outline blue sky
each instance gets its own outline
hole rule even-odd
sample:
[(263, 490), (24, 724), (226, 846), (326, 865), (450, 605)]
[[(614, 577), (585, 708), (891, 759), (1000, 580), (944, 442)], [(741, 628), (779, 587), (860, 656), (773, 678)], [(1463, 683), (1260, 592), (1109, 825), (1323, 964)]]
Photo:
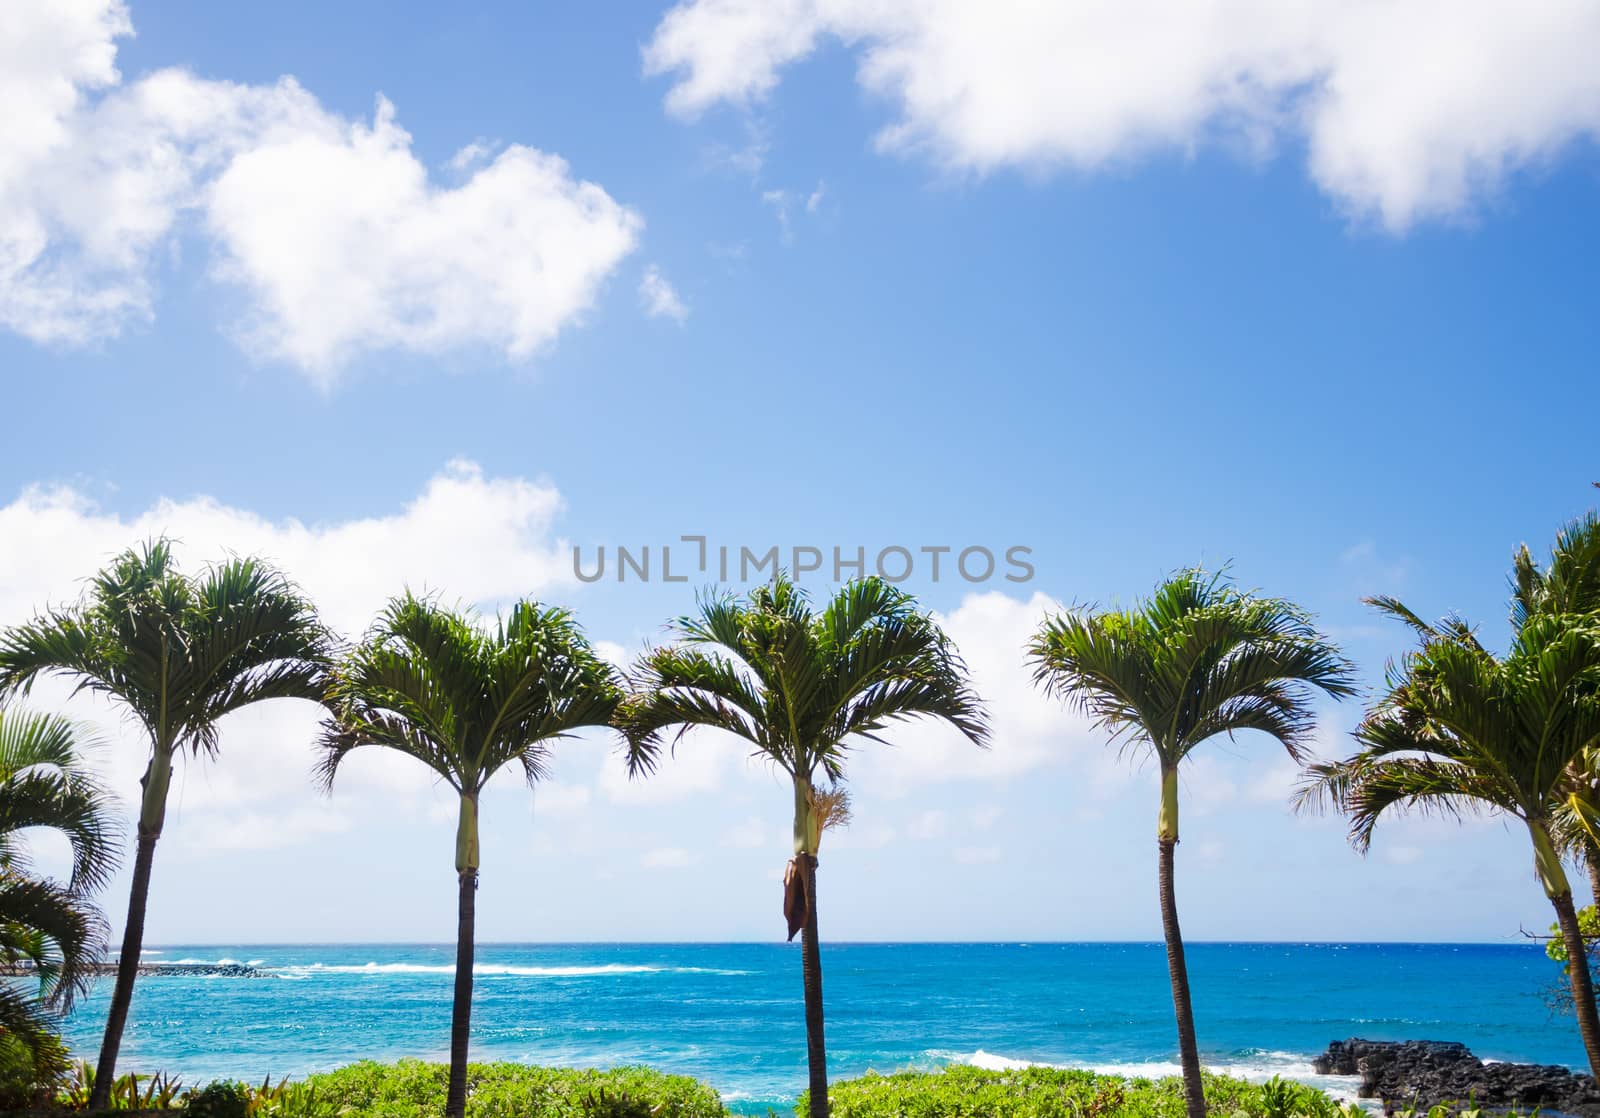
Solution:
[[(1006, 4), (967, 24), (959, 7), (717, 4), (432, 8), (288, 3), (263, 9), (81, 0), (0, 42), (24, 124), (0, 141), (0, 353), (13, 415), (0, 487), (1, 620), (68, 596), (107, 554), (146, 533), (172, 531), (193, 565), (233, 547), (282, 560), (347, 631), (407, 582), (490, 607), (524, 592), (573, 606), (594, 637), (626, 656), (691, 604), (693, 586), (574, 581), (570, 547), (667, 544), (688, 533), (734, 546), (1029, 546), (1036, 577), (1025, 586), (915, 577), (906, 585), (949, 619), (996, 710), (996, 750), (975, 756), (921, 727), (894, 754), (858, 757), (855, 826), (824, 847), (827, 935), (855, 939), (1155, 939), (1154, 773), (1123, 762), (1025, 684), (1019, 643), (1050, 602), (1128, 600), (1180, 564), (1231, 562), (1240, 580), (1310, 606), (1374, 682), (1405, 636), (1368, 616), (1361, 594), (1396, 593), (1427, 615), (1457, 609), (1501, 634), (1509, 555), (1591, 505), (1599, 333), (1594, 295), (1600, 93), (1577, 45), (1600, 33), (1585, 10), (1434, 23), (1423, 0), (1395, 5), (1393, 27), (1344, 26), (1334, 5), (1305, 2), (1283, 27), (1242, 3), (1215, 6), (1216, 26), (1145, 33), (1086, 3), (1064, 25)], [(420, 775), (374, 760), (327, 800), (305, 780), (314, 712), (290, 707), (243, 717), (214, 770), (189, 767), (158, 857), (150, 941), (448, 939), (453, 809)], [(599, 738), (571, 744), (535, 805), (509, 778), (484, 806), (483, 939), (773, 939), (789, 793), (726, 743), (691, 741), (662, 781), (630, 788)], [(1507, 939), (1550, 920), (1519, 834), (1498, 823), (1388, 825), (1365, 861), (1348, 850), (1337, 821), (1292, 819), (1283, 800), (1293, 775), (1267, 742), (1215, 747), (1188, 778), (1179, 890), (1187, 935), (1204, 939)], [(72, 708), (106, 727), (106, 767), (130, 792), (143, 758), (108, 711)], [(1321, 745), (1336, 750), (1357, 709), (1328, 710)]]

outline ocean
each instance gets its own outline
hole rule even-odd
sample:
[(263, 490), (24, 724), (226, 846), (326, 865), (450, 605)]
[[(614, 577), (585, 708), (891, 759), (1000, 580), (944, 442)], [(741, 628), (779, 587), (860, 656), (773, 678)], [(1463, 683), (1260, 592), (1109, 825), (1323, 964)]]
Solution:
[[(790, 1106), (806, 1081), (799, 948), (797, 944), (479, 944), (473, 1026), (473, 1058), (577, 1066), (642, 1063), (706, 1080), (740, 1113)], [(1037, 944), (826, 944), (823, 949), (828, 1048), (832, 1076), (967, 1063), (996, 1067), (1038, 1062), (1141, 1075), (1175, 1074), (1175, 1037), (1163, 947), (1154, 943), (1041, 943)], [(1348, 1037), (1460, 1040), (1485, 1058), (1583, 1066), (1583, 1053), (1572, 1021), (1552, 1016), (1541, 995), (1560, 975), (1537, 945), (1194, 943), (1187, 950), (1203, 1062), (1253, 1078), (1279, 1074), (1348, 1090), (1349, 1082), (1314, 1078), (1308, 1061), (1331, 1041)], [(446, 1058), (454, 953), (451, 945), (340, 945), (168, 945), (146, 949), (147, 962), (241, 962), (261, 968), (268, 977), (147, 977), (137, 987), (118, 1070), (169, 1071), (194, 1084), (215, 1077), (297, 1076), (361, 1059)], [(104, 978), (68, 1021), (65, 1035), (75, 1053), (94, 1059), (111, 984)]]

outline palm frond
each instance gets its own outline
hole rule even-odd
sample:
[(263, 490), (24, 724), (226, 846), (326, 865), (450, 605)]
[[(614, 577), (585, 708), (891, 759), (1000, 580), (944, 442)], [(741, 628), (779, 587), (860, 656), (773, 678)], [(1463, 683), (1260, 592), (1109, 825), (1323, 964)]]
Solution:
[(499, 770), (515, 764), (530, 783), (546, 776), (550, 744), (579, 730), (608, 726), (622, 693), (614, 669), (595, 653), (569, 613), (525, 600), (487, 626), (468, 612), (449, 609), (408, 592), (387, 604), (367, 636), (333, 668), (325, 700), (330, 710), (320, 737), (318, 779), (330, 788), (344, 760), (357, 748), (386, 747), (421, 761), (463, 795), (476, 795)]
[(24, 868), (17, 832), (36, 827), (54, 829), (67, 839), (72, 858), (71, 888), (80, 895), (96, 891), (107, 883), (118, 864), (122, 833), (112, 796), (86, 761), (84, 753), (95, 745), (82, 729), (60, 716), (0, 709), (0, 867)]
[(725, 594), (701, 595), (697, 613), (672, 625), (677, 644), (645, 651), (631, 674), (630, 695), (618, 711), (617, 724), (627, 738), (629, 771), (638, 776), (654, 770), (661, 752), (694, 727), (713, 727), (743, 738), (795, 779), (812, 780), (818, 769), (833, 783), (842, 777), (844, 752), (856, 741), (879, 740), (890, 722), (923, 716), (947, 721), (976, 743), (986, 741), (987, 721), (957, 653), (931, 618), (917, 609), (913, 598), (879, 578), (848, 582), (816, 613), (802, 590), (781, 573), (771, 584), (754, 588), (744, 600)]

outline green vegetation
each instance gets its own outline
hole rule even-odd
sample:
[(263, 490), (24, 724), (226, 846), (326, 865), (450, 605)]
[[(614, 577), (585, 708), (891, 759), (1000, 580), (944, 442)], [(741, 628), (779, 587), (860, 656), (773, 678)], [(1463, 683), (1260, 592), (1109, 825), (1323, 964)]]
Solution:
[[(1083, 1071), (1041, 1067), (999, 1071), (957, 1065), (935, 1072), (871, 1073), (831, 1085), (832, 1118), (1182, 1118), (1187, 1111), (1183, 1079), (1126, 1079)], [(190, 1118), (442, 1118), (448, 1066), (404, 1059), (394, 1065), (365, 1061), (293, 1082), (268, 1080), (259, 1085), (224, 1080), (189, 1089), (170, 1076), (120, 1076), (109, 1095), (109, 1111), (167, 1111)], [(634, 1065), (601, 1070), (544, 1068), (504, 1062), (468, 1065), (469, 1118), (726, 1118), (728, 1113), (714, 1090), (695, 1079)], [(1214, 1113), (1231, 1118), (1370, 1118), (1360, 1104), (1339, 1101), (1314, 1088), (1277, 1077), (1260, 1084), (1203, 1073), (1205, 1100)], [(56, 1106), (68, 1111), (84, 1111), (95, 1072), (86, 1064), (79, 1064), (74, 1081), (57, 1095)], [(1469, 1099), (1457, 1104), (1399, 1109), (1400, 1118), (1484, 1118), (1485, 1112)], [(797, 1118), (808, 1118), (811, 1099), (803, 1093), (793, 1110)], [(1500, 1118), (1521, 1118), (1513, 1109)]]
[[(627, 1066), (603, 1071), (545, 1068), (505, 1063), (469, 1065), (470, 1100), (467, 1113), (485, 1118), (708, 1118), (726, 1113), (715, 1091), (690, 1077), (668, 1075), (645, 1067)], [(403, 1060), (392, 1065), (364, 1062), (306, 1079), (305, 1086), (317, 1094), (316, 1110), (302, 1115), (338, 1114), (371, 1118), (434, 1118), (440, 1114), (448, 1070), (441, 1065)]]
[(178, 572), (166, 540), (125, 552), (93, 579), (83, 599), (75, 606), (45, 612), (0, 637), (0, 693), (26, 692), (41, 676), (59, 675), (122, 706), (149, 735), (150, 758), (143, 778), (137, 848), (122, 949), (97, 1071), (95, 1106), (106, 1106), (140, 959), (154, 850), (163, 828), (174, 755), (183, 750), (214, 756), (219, 746), (218, 722), (229, 713), (274, 697), (321, 700), (329, 639), (309, 603), (281, 574), (256, 559), (231, 559), (190, 578)]
[(801, 929), (811, 1118), (829, 1116), (816, 886), (817, 856), (826, 821), (838, 822), (847, 803), (818, 786), (842, 781), (847, 750), (861, 740), (879, 741), (889, 724), (916, 717), (942, 719), (981, 747), (988, 732), (983, 706), (968, 682), (965, 666), (945, 634), (911, 597), (878, 577), (850, 581), (816, 614), (803, 591), (782, 574), (741, 601), (720, 594), (702, 597), (697, 615), (681, 618), (673, 625), (679, 644), (645, 652), (634, 671), (633, 691), (618, 712), (617, 724), (627, 737), (632, 775), (652, 771), (668, 738), (675, 743), (692, 726), (711, 727), (741, 737), (791, 778), (794, 790), (794, 859), (786, 875), (785, 909), (791, 937)]
[[(61, 717), (0, 710), (0, 963), (29, 967), (37, 978), (37, 994), (30, 997), (24, 985), (0, 981), (0, 1106), (20, 1106), (51, 1093), (68, 1067), (67, 1054), (52, 1027), (54, 1014), (67, 1011), (89, 982), (90, 967), (103, 951), (104, 924), (88, 898), (115, 869), (118, 834), (107, 793), (82, 760), (79, 730)], [(40, 827), (64, 836), (71, 852), (70, 880), (62, 884), (36, 874), (25, 834)]]
[(622, 693), (613, 669), (593, 651), (568, 612), (519, 601), (491, 631), (481, 628), (473, 618), (408, 594), (391, 601), (364, 642), (337, 665), (326, 697), (333, 714), (323, 728), (321, 777), (330, 788), (342, 762), (356, 749), (373, 745), (403, 753), (428, 766), (459, 795), (459, 815), (455, 859), (458, 882), (458, 929), (447, 1116), (459, 1118), (465, 1111), (475, 932), (475, 895), (480, 865), (478, 807), (482, 789), (500, 770), (515, 764), (531, 786), (547, 772), (550, 744), (583, 727), (606, 727)]
[[(442, 1118), (450, 1072), (448, 1065), (405, 1060), (392, 1064), (364, 1061), (298, 1081), (268, 1079), (260, 1084), (223, 1080), (188, 1088), (176, 1077), (164, 1074), (119, 1076), (108, 1093), (107, 1111), (166, 1110), (193, 1118)], [(720, 1118), (726, 1113), (715, 1091), (690, 1077), (665, 1074), (646, 1067), (627, 1066), (604, 1070), (548, 1068), (503, 1063), (468, 1065), (469, 1115), (481, 1118)], [(52, 1096), (55, 1107), (66, 1112), (86, 1112), (95, 1078), (94, 1067), (80, 1061)], [(15, 1105), (0, 1101), (0, 1112)]]
[(1254, 730), (1277, 740), (1297, 762), (1317, 723), (1311, 700), (1316, 690), (1339, 699), (1354, 693), (1354, 668), (1316, 630), (1309, 615), (1289, 602), (1238, 592), (1221, 576), (1190, 569), (1176, 574), (1131, 610), (1072, 610), (1046, 621), (1028, 647), (1036, 682), (1090, 717), (1115, 742), (1155, 755), (1161, 776), (1161, 803), (1158, 819), (1158, 877), (1160, 902), (1189, 1118), (1203, 1118), (1206, 1109), (1174, 883), (1174, 851), (1179, 840), (1178, 775), (1181, 763), (1200, 745), (1219, 736)]
[[(1372, 605), (1410, 626), (1419, 636), (1419, 647), (1389, 669), (1386, 691), (1370, 709), (1355, 733), (1361, 749), (1347, 759), (1311, 766), (1301, 800), (1310, 807), (1332, 804), (1350, 816), (1350, 839), (1359, 851), (1368, 849), (1378, 820), (1395, 809), (1457, 817), (1467, 812), (1491, 811), (1522, 821), (1529, 836), (1535, 870), (1556, 913), (1569, 959), (1587, 959), (1571, 889), (1558, 849), (1556, 826), (1568, 802), (1570, 772), (1600, 741), (1600, 618), (1538, 612), (1523, 616), (1504, 657), (1487, 650), (1467, 624), (1454, 616), (1432, 626), (1396, 600), (1374, 598)], [(1600, 1024), (1587, 965), (1567, 967), (1575, 1013), (1593, 1074), (1600, 1076)]]
[[(833, 1084), (833, 1118), (1183, 1118), (1188, 1108), (1183, 1078), (1125, 1079), (1083, 1071), (1037, 1067), (999, 1072), (956, 1065), (938, 1073), (914, 1072), (866, 1076)], [(1355, 1105), (1341, 1105), (1321, 1091), (1278, 1078), (1256, 1086), (1238, 1079), (1201, 1073), (1205, 1101), (1214, 1113), (1242, 1118), (1364, 1118), (1365, 1112)]]

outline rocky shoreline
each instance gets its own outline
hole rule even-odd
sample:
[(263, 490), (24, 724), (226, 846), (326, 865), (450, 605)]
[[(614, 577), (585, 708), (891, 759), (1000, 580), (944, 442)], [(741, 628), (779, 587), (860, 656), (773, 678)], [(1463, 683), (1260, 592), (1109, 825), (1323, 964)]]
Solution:
[(1593, 1079), (1560, 1066), (1483, 1062), (1461, 1043), (1434, 1041), (1386, 1042), (1352, 1038), (1331, 1043), (1326, 1052), (1312, 1061), (1318, 1075), (1360, 1076), (1359, 1097), (1377, 1099), (1401, 1108), (1414, 1102), (1423, 1109), (1438, 1103), (1465, 1103), (1470, 1099), (1487, 1108), (1541, 1109), (1586, 1118), (1600, 1118), (1600, 1090)]
[[(136, 970), (139, 977), (204, 977), (211, 976), (241, 978), (267, 977), (267, 973), (252, 966), (234, 963), (201, 964), (179, 963), (141, 963)], [(36, 972), (30, 964), (0, 964), (0, 978), (30, 977)], [(92, 964), (89, 969), (91, 974), (98, 976), (115, 976), (118, 964), (112, 962)]]

